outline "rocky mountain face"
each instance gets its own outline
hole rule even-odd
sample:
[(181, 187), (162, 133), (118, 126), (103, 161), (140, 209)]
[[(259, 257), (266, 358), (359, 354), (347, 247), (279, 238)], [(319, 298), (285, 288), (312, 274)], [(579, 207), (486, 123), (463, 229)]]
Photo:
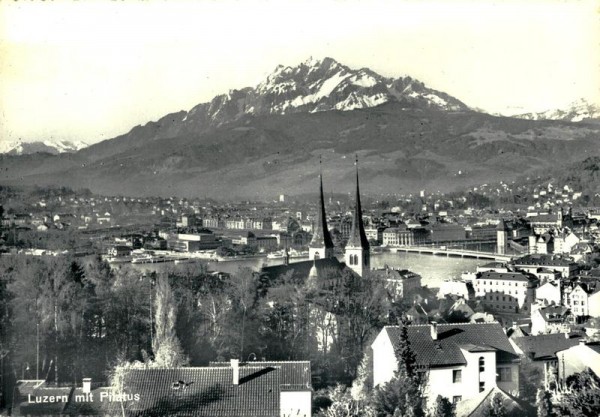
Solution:
[(575, 122), (579, 122), (585, 120), (589, 121), (594, 120), (600, 121), (600, 106), (588, 102), (583, 98), (572, 103), (565, 109), (557, 109), (536, 113), (528, 113), (516, 115), (512, 117), (530, 120), (559, 120)]
[(27, 142), (16, 142), (0, 144), (0, 153), (4, 153), (12, 155), (21, 155), (39, 153), (46, 153), (54, 155), (62, 153), (71, 153), (76, 152), (88, 146), (87, 144), (79, 141), (53, 141), (45, 140), (47, 141)]
[(182, 111), (166, 115), (157, 121), (134, 127), (129, 133), (93, 146), (88, 153), (89, 157), (114, 155), (129, 147), (152, 140), (177, 137), (183, 135), (198, 134), (241, 119), (245, 117), (299, 113), (312, 113), (330, 111), (350, 111), (358, 109), (371, 108), (386, 103), (399, 103), (406, 108), (452, 111), (469, 111), (468, 107), (457, 99), (445, 93), (428, 88), (421, 82), (410, 77), (403, 77), (395, 79), (383, 77), (366, 68), (355, 70), (341, 64), (331, 58), (317, 59), (312, 58), (294, 67), (278, 66), (265, 80), (256, 86), (230, 91), (226, 94), (214, 97), (210, 102), (198, 104), (189, 111)]
[(366, 194), (395, 194), (412, 192), (422, 189), (447, 191), (465, 186), (515, 178), (520, 175), (580, 160), (587, 156), (600, 154), (600, 125), (584, 121), (577, 123), (548, 120), (530, 120), (493, 116), (472, 110), (457, 99), (429, 88), (409, 77), (393, 79), (383, 77), (367, 69), (353, 70), (329, 58), (321, 60), (309, 60), (295, 67), (279, 67), (256, 87), (230, 91), (192, 109), (167, 115), (157, 121), (136, 127), (126, 134), (91, 146), (71, 154), (0, 155), (0, 184), (63, 185), (111, 195), (173, 195), (211, 197), (218, 199), (269, 198), (279, 194), (304, 194), (314, 192), (321, 158), (326, 192), (352, 190), (354, 154), (359, 154), (362, 186)]

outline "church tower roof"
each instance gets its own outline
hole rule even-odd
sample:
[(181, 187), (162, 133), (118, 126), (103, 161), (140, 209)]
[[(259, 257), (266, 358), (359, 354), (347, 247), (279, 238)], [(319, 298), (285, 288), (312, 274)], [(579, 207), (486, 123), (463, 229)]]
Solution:
[(364, 228), (360, 198), (358, 170), (358, 158), (356, 157), (355, 167), (356, 165), (356, 192), (355, 207), (353, 215), (352, 226), (351, 231), (347, 245), (347, 247), (360, 247), (364, 249), (369, 249), (369, 243)]
[(319, 176), (320, 183), (319, 198), (319, 206), (317, 212), (317, 221), (315, 227), (313, 231), (313, 236), (309, 246), (315, 248), (333, 248), (334, 246), (327, 225), (324, 202), (323, 186), (322, 177), (322, 173)]

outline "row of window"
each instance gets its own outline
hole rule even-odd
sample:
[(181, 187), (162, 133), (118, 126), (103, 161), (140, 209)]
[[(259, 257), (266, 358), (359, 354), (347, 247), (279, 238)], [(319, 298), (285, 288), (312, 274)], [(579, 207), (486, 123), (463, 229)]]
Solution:
[[(513, 284), (513, 283), (509, 281), (507, 285), (506, 281), (501, 281), (501, 284), (497, 281), (489, 281), (490, 286), (491, 285), (505, 285), (512, 286)], [(525, 282), (520, 285), (522, 286), (527, 286), (527, 283)], [(486, 285), (486, 280), (482, 281), (483, 285)], [(514, 286), (520, 286), (515, 281)]]
[[(493, 295), (484, 295), (483, 298), (484, 300), (488, 300), (495, 301), (493, 300), (500, 301), (500, 296), (496, 296), (495, 298), (495, 300)], [(509, 297), (508, 296), (508, 300), (506, 299), (507, 297), (503, 296), (502, 297), (502, 301), (505, 301), (518, 303), (518, 300), (514, 299), (514, 297)]]
[[(512, 382), (512, 368), (497, 368), (497, 382)], [(452, 370), (452, 383), (462, 383), (462, 370)], [(481, 373), (485, 371), (485, 361), (484, 357), (479, 357), (479, 372)], [(483, 385), (483, 382), (479, 383)]]

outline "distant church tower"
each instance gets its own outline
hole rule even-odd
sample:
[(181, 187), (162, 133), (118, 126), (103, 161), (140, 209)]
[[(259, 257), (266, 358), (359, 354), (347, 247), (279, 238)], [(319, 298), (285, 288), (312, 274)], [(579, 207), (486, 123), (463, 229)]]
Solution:
[(506, 254), (507, 245), (508, 229), (503, 219), (501, 219), (496, 229), (497, 233), (497, 253), (502, 255)]
[(312, 239), (309, 245), (309, 259), (317, 259), (330, 258), (334, 257), (334, 247), (327, 225), (324, 202), (322, 178), (322, 174), (319, 175), (320, 184), (319, 205), (317, 213), (317, 221), (313, 233)]
[(366, 271), (370, 270), (370, 246), (364, 229), (360, 197), (358, 171), (358, 159), (356, 159), (356, 199), (350, 236), (345, 249), (345, 264), (362, 277)]

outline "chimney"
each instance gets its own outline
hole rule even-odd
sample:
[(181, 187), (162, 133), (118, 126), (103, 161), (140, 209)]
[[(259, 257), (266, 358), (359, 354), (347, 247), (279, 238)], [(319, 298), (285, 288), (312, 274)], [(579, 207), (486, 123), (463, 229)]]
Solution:
[(239, 359), (231, 359), (230, 361), (232, 369), (233, 369), (233, 379), (232, 381), (233, 385), (239, 385)]
[(432, 339), (433, 340), (437, 340), (438, 336), (437, 326), (437, 322), (433, 321), (430, 325), (430, 331)]
[(85, 394), (89, 394), (91, 391), (91, 378), (83, 378), (82, 383), (82, 392)]

